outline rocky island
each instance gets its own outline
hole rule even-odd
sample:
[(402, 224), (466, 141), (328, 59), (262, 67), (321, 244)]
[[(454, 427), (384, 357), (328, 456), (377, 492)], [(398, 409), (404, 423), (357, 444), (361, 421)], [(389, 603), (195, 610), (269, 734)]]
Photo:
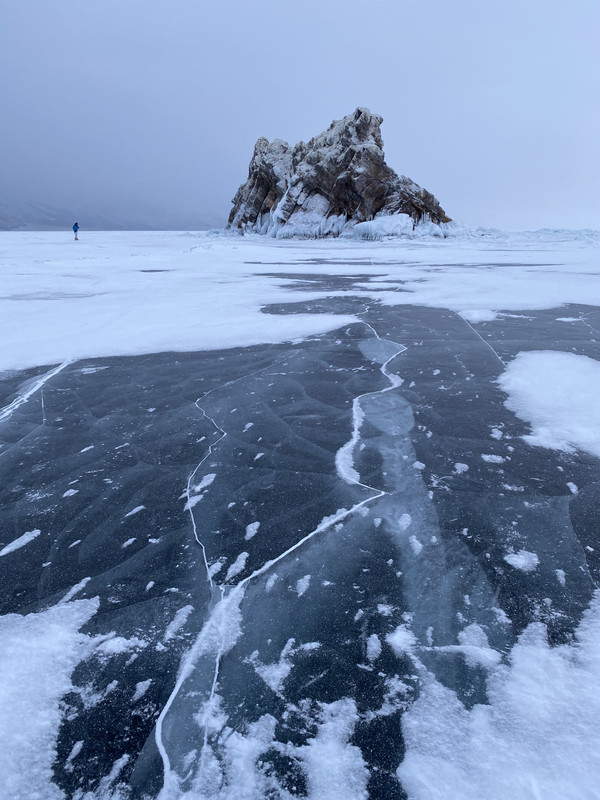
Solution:
[(386, 164), (380, 127), (383, 119), (365, 108), (357, 108), (354, 113), (332, 123), (327, 130), (305, 143), (301, 142), (293, 146), (278, 138), (271, 142), (263, 137), (256, 142), (247, 181), (237, 189), (227, 227), (282, 238), (294, 236), (337, 236), (369, 221), (384, 219), (388, 228), (411, 228), (427, 223), (439, 226), (450, 221), (436, 198), (407, 177), (399, 176)]

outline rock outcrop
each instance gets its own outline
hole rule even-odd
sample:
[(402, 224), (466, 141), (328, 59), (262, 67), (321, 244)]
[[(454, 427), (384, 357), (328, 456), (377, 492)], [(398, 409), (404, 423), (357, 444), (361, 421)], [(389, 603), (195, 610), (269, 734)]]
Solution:
[(415, 225), (425, 221), (438, 225), (450, 221), (434, 196), (406, 177), (397, 175), (385, 162), (380, 126), (383, 118), (364, 108), (357, 108), (353, 114), (333, 122), (327, 130), (307, 143), (301, 142), (293, 147), (278, 138), (272, 142), (263, 137), (257, 141), (249, 169), (248, 180), (237, 190), (227, 227), (281, 237), (297, 235), (313, 236), (337, 235), (359, 223), (379, 217), (400, 214), (408, 215)]

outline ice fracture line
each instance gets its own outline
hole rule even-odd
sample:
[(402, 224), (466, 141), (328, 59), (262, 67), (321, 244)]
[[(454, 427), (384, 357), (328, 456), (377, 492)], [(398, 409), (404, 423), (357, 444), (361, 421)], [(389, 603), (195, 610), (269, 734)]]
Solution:
[[(213, 606), (209, 618), (203, 627), (195, 643), (182, 661), (176, 683), (157, 720), (155, 731), (155, 740), (163, 763), (164, 775), (164, 783), (160, 795), (168, 797), (173, 786), (173, 781), (178, 782), (171, 772), (170, 759), (162, 738), (163, 722), (183, 684), (191, 672), (197, 659), (202, 652), (203, 638), (208, 626), (214, 626), (216, 617), (228, 598), (234, 599), (236, 591), (240, 596), (239, 603), (243, 597), (243, 589), (238, 590), (237, 585), (231, 594), (226, 595), (227, 587), (214, 584), (209, 569), (205, 546), (199, 537), (192, 506), (187, 505), (192, 521), (194, 537), (202, 549), (204, 563), (211, 592), (218, 588), (221, 597)], [(192, 497), (191, 493), (192, 483), (201, 466), (212, 454), (227, 434), (217, 423), (199, 404), (210, 394), (273, 368), (278, 363), (284, 363), (284, 358), (277, 362), (254, 372), (246, 374), (211, 389), (195, 401), (195, 406), (200, 410), (204, 417), (214, 425), (216, 431), (221, 433), (218, 439), (209, 445), (208, 451), (189, 476), (184, 494), (189, 504)], [(219, 647), (215, 659), (215, 667), (209, 700), (213, 699), (216, 689), (221, 659), (225, 651), (225, 635), (220, 637)], [(202, 765), (209, 734), (205, 726), (203, 752), (201, 758)], [(299, 351), (293, 351), (292, 355)]]
[(72, 360), (68, 360), (54, 368), (37, 379), (31, 386), (8, 405), (0, 410), (0, 421), (8, 419), (20, 406), (24, 404), (53, 377), (74, 362)]
[[(336, 471), (345, 482), (374, 492), (373, 496), (366, 498), (348, 509), (341, 509), (332, 516), (324, 518), (316, 528), (275, 558), (268, 561), (234, 586), (218, 585), (221, 597), (214, 607), (191, 649), (183, 659), (176, 684), (157, 721), (155, 736), (164, 767), (164, 783), (159, 797), (169, 800), (172, 790), (179, 787), (179, 778), (172, 773), (169, 756), (162, 738), (162, 729), (164, 720), (183, 684), (192, 671), (199, 657), (206, 653), (217, 632), (219, 643), (215, 658), (215, 665), (210, 693), (207, 702), (208, 707), (213, 702), (217, 688), (222, 658), (233, 647), (239, 636), (233, 629), (236, 625), (231, 621), (239, 611), (245, 592), (245, 587), (256, 578), (262, 575), (318, 534), (322, 533), (368, 504), (386, 495), (386, 491), (362, 483), (358, 474), (351, 464), (354, 450), (360, 439), (360, 430), (364, 417), (360, 402), (362, 398), (387, 392), (401, 385), (402, 381), (398, 376), (388, 371), (388, 365), (393, 359), (407, 348), (397, 343), (387, 341), (398, 348), (379, 368), (391, 385), (380, 390), (364, 393), (353, 400), (353, 424), (351, 438), (336, 454)], [(205, 759), (205, 754), (208, 747), (208, 726), (204, 724), (203, 743), (199, 766), (201, 775)], [(207, 453), (190, 477), (187, 490), (188, 499), (192, 480), (201, 465), (211, 453)], [(203, 413), (222, 432), (222, 436), (211, 447), (216, 446), (227, 434), (198, 406)], [(364, 323), (380, 342), (384, 342), (369, 323)], [(195, 537), (199, 543), (194, 522)]]
[(498, 353), (489, 342), (485, 340), (473, 326), (462, 316), (458, 315), (466, 325), (470, 328), (493, 353), (503, 366), (506, 367), (506, 362), (502, 359)]
[[(206, 413), (205, 409), (199, 405), (200, 401), (204, 401), (210, 394), (228, 387), (238, 382), (262, 373), (272, 368), (279, 363), (283, 363), (283, 359), (273, 364), (251, 373), (246, 374), (211, 389), (205, 393), (202, 397), (197, 399), (194, 404), (203, 415), (205, 419), (210, 421), (221, 435), (217, 440), (210, 445), (208, 451), (189, 476), (184, 494), (187, 500), (186, 505), (191, 517), (193, 529), (194, 537), (196, 541), (202, 549), (204, 562), (207, 574), (209, 585), (213, 588), (213, 583), (207, 559), (205, 546), (199, 538), (191, 501), (193, 499), (191, 493), (192, 482), (203, 463), (210, 457), (217, 447), (218, 444), (227, 436), (227, 432), (220, 427), (215, 420)], [(291, 351), (293, 352), (285, 357), (287, 358), (299, 351)]]

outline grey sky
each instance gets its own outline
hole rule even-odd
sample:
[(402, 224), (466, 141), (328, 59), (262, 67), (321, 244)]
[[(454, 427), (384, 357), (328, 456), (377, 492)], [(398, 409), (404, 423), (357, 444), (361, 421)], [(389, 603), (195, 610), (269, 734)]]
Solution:
[(430, 0), (426, 3), (402, 0), (221, 0), (215, 4), (197, 0), (104, 0), (100, 3), (33, 0), (3, 0), (0, 9), (0, 187), (4, 205), (29, 200), (72, 209), (99, 207), (121, 213), (136, 208), (149, 219), (164, 212), (210, 224), (224, 224), (234, 192), (245, 177), (254, 142), (261, 135), (295, 142), (308, 139), (360, 105), (384, 116), (382, 131), (388, 164), (434, 193), (451, 217), (467, 224), (515, 228), (552, 227), (600, 227), (600, 97), (600, 3), (596, 0), (497, 0)]

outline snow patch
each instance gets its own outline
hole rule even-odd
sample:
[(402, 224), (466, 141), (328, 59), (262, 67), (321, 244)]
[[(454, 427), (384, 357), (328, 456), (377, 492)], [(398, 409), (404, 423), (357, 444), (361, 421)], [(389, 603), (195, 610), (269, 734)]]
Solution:
[(129, 517), (134, 515), (140, 512), (147, 507), (145, 505), (141, 505), (136, 507), (130, 511), (126, 514), (125, 513), (125, 517)]
[(294, 648), (295, 641), (292, 637), (287, 642), (280, 655), (278, 662), (267, 664), (261, 663), (258, 651), (254, 651), (247, 660), (254, 668), (256, 672), (273, 692), (278, 693), (282, 691), (283, 685), (292, 668), (291, 658), (298, 648)]
[(404, 532), (412, 523), (412, 519), (411, 515), (407, 513), (403, 513), (399, 519), (398, 523), (400, 530)]
[(139, 682), (136, 685), (135, 691), (131, 702), (134, 703), (136, 702), (144, 696), (150, 687), (152, 683), (152, 679), (147, 679), (147, 680)]
[(598, 796), (597, 777), (600, 772), (599, 723), (600, 713), (600, 596), (597, 592), (576, 633), (576, 644), (549, 647), (544, 624), (533, 623), (523, 632), (511, 652), (508, 666), (500, 664), (493, 669), (487, 680), (489, 704), (465, 708), (454, 693), (427, 674), (416, 701), (403, 716), (402, 725), (407, 748), (405, 757), (398, 769), (398, 777), (411, 800), (432, 800), (452, 797), (464, 800), (504, 800), (508, 797), (517, 799), (576, 800)]
[(411, 652), (416, 643), (416, 639), (414, 635), (409, 629), (404, 626), (400, 625), (392, 632), (386, 635), (386, 641), (392, 648), (394, 652), (398, 657)]
[(354, 699), (346, 698), (330, 703), (320, 703), (319, 725), (317, 735), (308, 741), (308, 745), (297, 749), (306, 772), (308, 788), (308, 800), (364, 800), (368, 797), (367, 786), (369, 774), (360, 750), (357, 746), (349, 744), (359, 717)]
[(87, 584), (91, 579), (89, 576), (84, 578), (72, 587), (61, 599), (60, 603), (67, 603), (74, 596), (80, 592)]
[(185, 624), (190, 614), (194, 609), (192, 605), (186, 605), (177, 611), (173, 620), (169, 624), (165, 632), (163, 639), (163, 641), (168, 641), (173, 638), (176, 634)]
[(369, 662), (374, 662), (381, 654), (382, 650), (382, 646), (381, 642), (379, 638), (376, 634), (372, 634), (367, 638), (366, 648), (366, 652), (367, 658)]
[(70, 677), (77, 664), (90, 654), (91, 638), (78, 631), (98, 610), (99, 600), (95, 598), (55, 606), (43, 612), (25, 615), (9, 614), (0, 617), (0, 739), (2, 746), (0, 753), (0, 796), (9, 800), (38, 797), (47, 800), (64, 800), (64, 795), (53, 782), (53, 763), (56, 757), (56, 743), (62, 717), (61, 698), (73, 688)]
[(260, 522), (256, 521), (246, 526), (246, 531), (244, 536), (245, 540), (249, 540), (253, 538), (256, 534), (260, 526)]
[(132, 537), (124, 542), (121, 546), (122, 550), (123, 549), (128, 547), (135, 542), (137, 537)]
[(522, 549), (515, 553), (510, 553), (503, 557), (505, 561), (515, 568), (525, 572), (531, 572), (535, 570), (540, 562), (538, 556), (534, 553)]
[(521, 419), (529, 423), (532, 429), (531, 434), (522, 437), (531, 445), (571, 452), (577, 448), (600, 457), (600, 362), (587, 356), (555, 351), (531, 351), (519, 353), (498, 379), (498, 383), (508, 396), (504, 404)]
[(303, 595), (307, 590), (309, 586), (311, 579), (311, 575), (307, 574), (302, 578), (297, 581), (296, 586), (296, 591), (299, 597)]
[(25, 546), (39, 536), (41, 532), (38, 528), (25, 533), (5, 546), (0, 552), (0, 557), (5, 556)]
[(498, 316), (497, 312), (487, 309), (472, 309), (470, 310), (464, 310), (459, 312), (459, 315), (468, 322), (474, 324), (491, 321), (495, 320)]
[(413, 535), (409, 537), (409, 542), (414, 554), (418, 556), (421, 552), (423, 548), (422, 544), (417, 538)]
[(493, 454), (481, 454), (481, 458), (488, 463), (495, 463), (497, 464), (504, 463), (505, 458), (501, 456)]
[(192, 490), (197, 493), (203, 490), (209, 486), (213, 483), (216, 477), (216, 473), (211, 473), (204, 475), (199, 484), (193, 486)]
[(148, 642), (137, 637), (126, 638), (121, 636), (117, 636), (114, 631), (111, 634), (97, 645), (94, 653), (102, 658), (106, 658), (127, 653), (133, 651), (143, 649), (148, 646)]
[(248, 552), (241, 552), (238, 556), (233, 564), (231, 564), (226, 574), (225, 582), (228, 582), (244, 570), (247, 558), (248, 558), (249, 554)]

